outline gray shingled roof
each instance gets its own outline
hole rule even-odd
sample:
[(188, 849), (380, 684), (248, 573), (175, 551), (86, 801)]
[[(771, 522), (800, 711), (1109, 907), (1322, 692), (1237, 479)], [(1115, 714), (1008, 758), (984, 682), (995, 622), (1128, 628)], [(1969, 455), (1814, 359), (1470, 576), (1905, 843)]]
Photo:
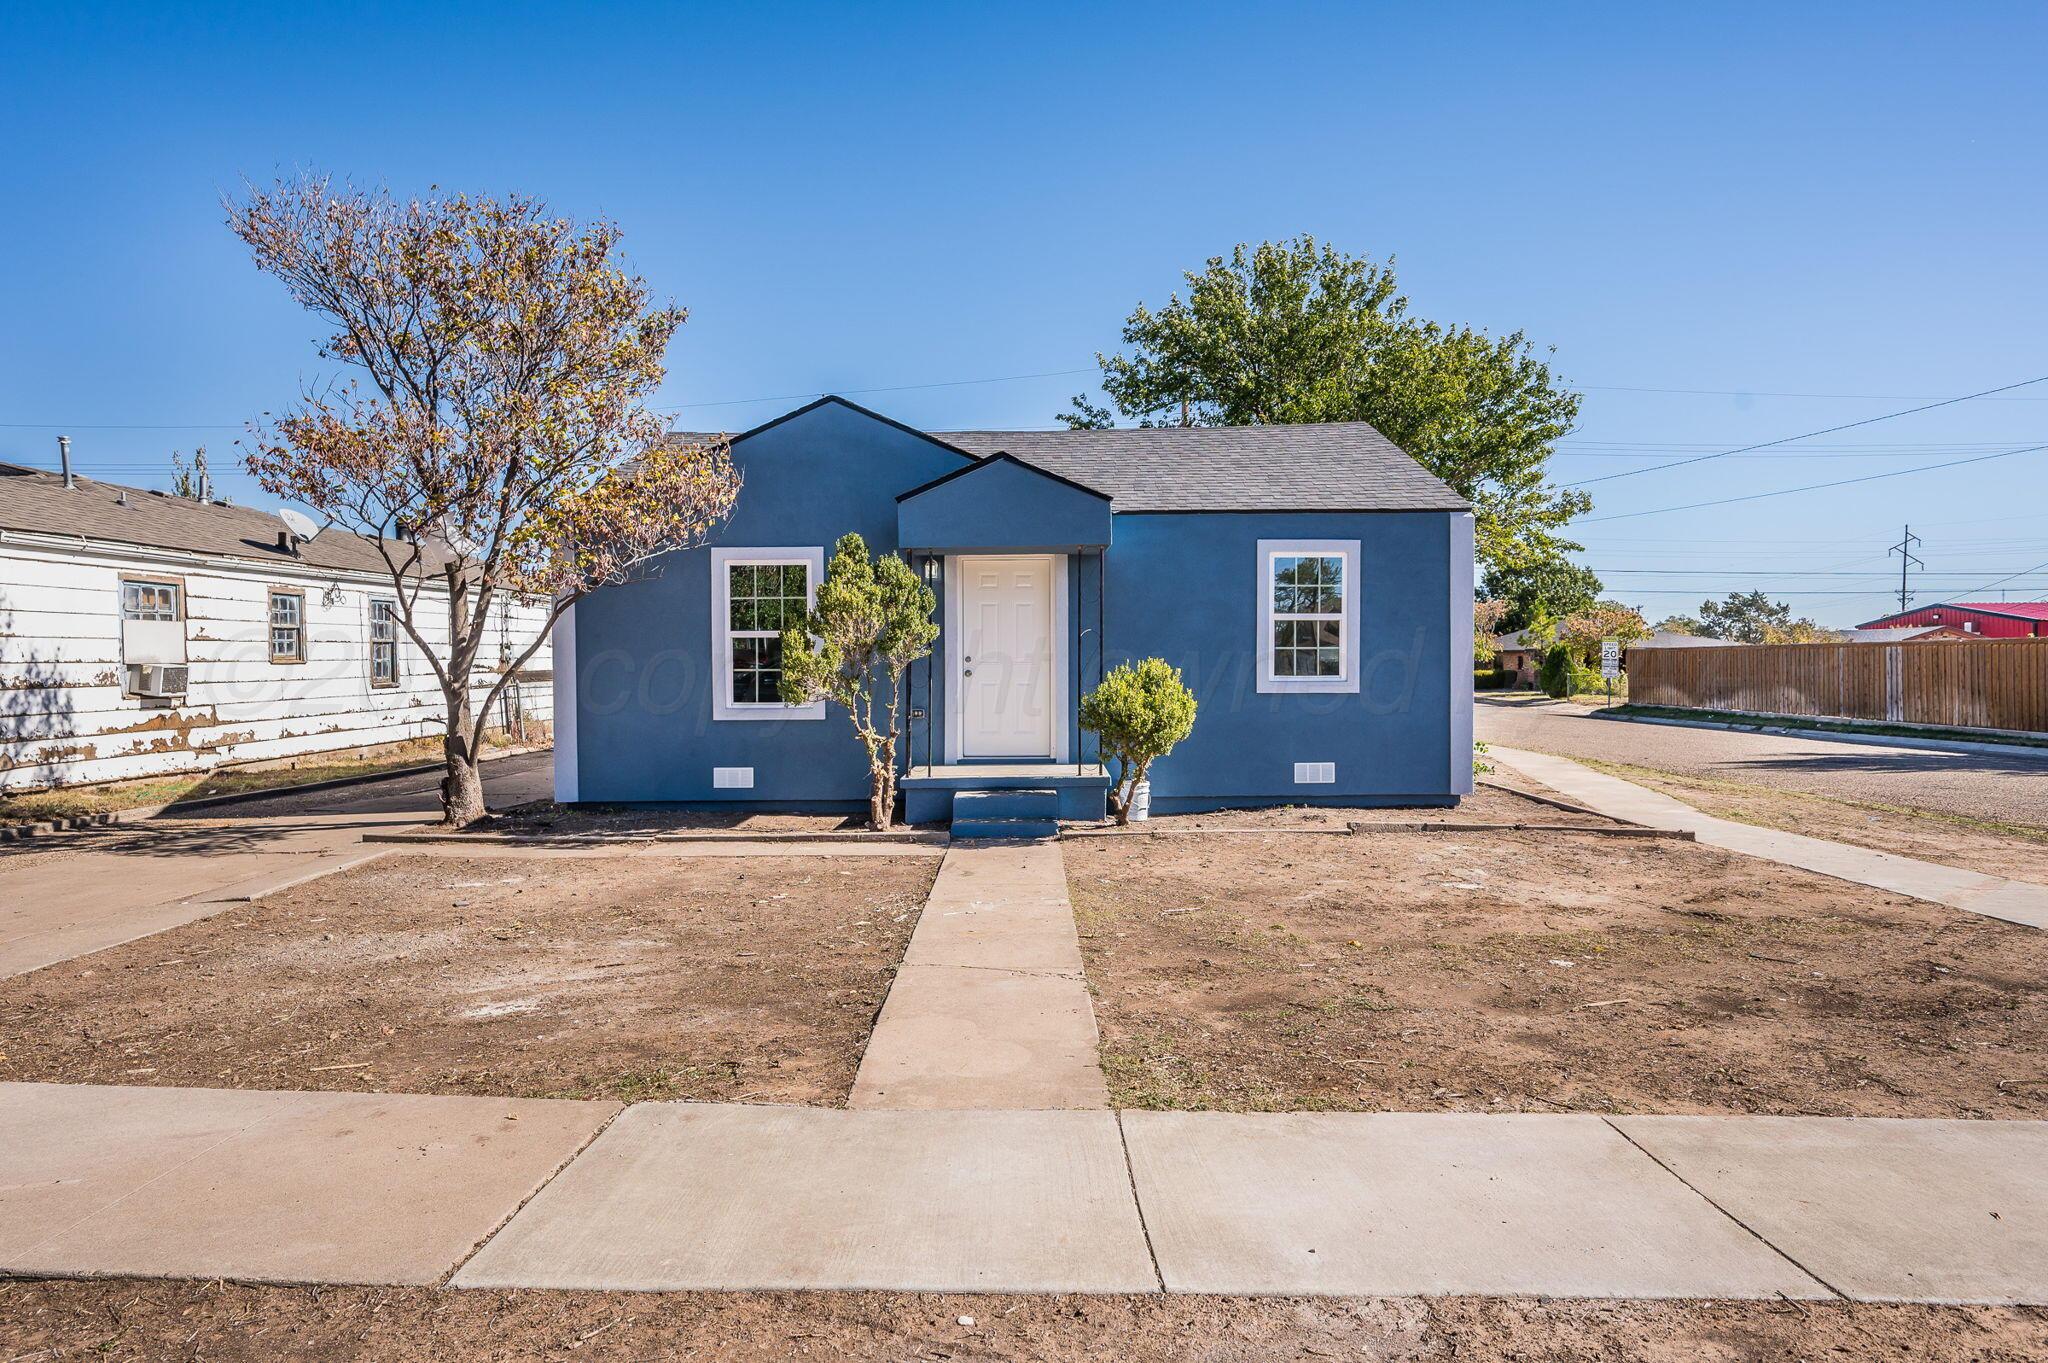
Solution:
[(303, 545), (297, 557), (277, 546), (283, 523), (273, 514), (246, 507), (207, 503), (80, 476), (68, 490), (57, 473), (0, 462), (0, 529), (66, 536), (317, 568), (387, 572), (385, 562), (372, 541), (332, 527)]
[(1002, 451), (1111, 496), (1116, 512), (1315, 510), (1338, 511), (1454, 511), (1470, 509), (1468, 502), (1365, 422), (1258, 426), (1037, 431), (937, 431), (930, 434), (983, 457)]
[[(1102, 430), (934, 431), (922, 433), (982, 458), (1002, 452), (1111, 497), (1116, 512), (1229, 511), (1469, 511), (1469, 503), (1365, 422), (1263, 426), (1131, 428)], [(725, 438), (711, 432), (669, 432), (671, 442)], [(843, 399), (827, 399), (881, 420), (888, 420)], [(805, 407), (754, 430), (776, 426)]]

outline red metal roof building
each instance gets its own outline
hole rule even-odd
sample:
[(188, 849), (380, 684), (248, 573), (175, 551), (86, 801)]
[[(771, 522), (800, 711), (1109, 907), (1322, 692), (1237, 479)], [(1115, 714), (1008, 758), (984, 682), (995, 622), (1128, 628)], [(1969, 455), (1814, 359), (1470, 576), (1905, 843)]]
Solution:
[(2048, 637), (2048, 602), (1944, 602), (1918, 607), (1863, 623), (1863, 629), (1947, 624), (1982, 638)]

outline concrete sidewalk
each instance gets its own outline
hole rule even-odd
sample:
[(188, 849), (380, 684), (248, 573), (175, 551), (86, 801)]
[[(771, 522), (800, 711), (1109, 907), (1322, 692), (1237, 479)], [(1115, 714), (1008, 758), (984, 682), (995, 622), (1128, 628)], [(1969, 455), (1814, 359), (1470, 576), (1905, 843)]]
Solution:
[(1490, 745), (1487, 755), (1603, 814), (1650, 827), (1691, 831), (1700, 843), (2031, 927), (2048, 929), (2048, 886), (1982, 874), (1879, 851), (1718, 818), (1664, 794), (1588, 768), (1570, 759)]
[(1058, 842), (960, 841), (950, 845), (863, 1056), (849, 1102), (855, 1109), (1106, 1109), (1107, 1088), (1097, 1061), (1097, 1032)]
[(368, 1094), (0, 1084), (0, 1272), (46, 1275), (127, 1275), (365, 1284), (437, 1283), (559, 1169), (618, 1111), (618, 1104)]
[(838, 1110), (673, 1103), (614, 1105), (470, 1098), (0, 1084), (0, 1273), (129, 1274), (344, 1283), (406, 1283), (640, 1290), (811, 1289), (1762, 1298), (2048, 1304), (2048, 1122), (1557, 1115)]

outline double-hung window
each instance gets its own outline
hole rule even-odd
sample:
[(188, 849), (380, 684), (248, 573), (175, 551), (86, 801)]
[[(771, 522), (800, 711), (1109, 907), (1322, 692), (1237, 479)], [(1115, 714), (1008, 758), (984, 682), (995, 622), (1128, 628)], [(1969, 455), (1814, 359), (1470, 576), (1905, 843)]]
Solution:
[(369, 657), (371, 686), (377, 688), (395, 687), (398, 682), (397, 651), (398, 647), (397, 602), (391, 599), (372, 598), (369, 603)]
[(787, 706), (781, 700), (782, 657), (781, 636), (784, 628), (799, 627), (812, 603), (823, 568), (823, 548), (730, 548), (712, 550), (713, 688), (714, 719), (823, 719), (823, 704)]
[(1358, 541), (1303, 540), (1297, 541), (1261, 540), (1258, 547), (1258, 690), (1265, 693), (1358, 691)]
[(269, 654), (272, 663), (299, 663), (305, 660), (304, 594), (294, 589), (272, 588), (268, 594)]

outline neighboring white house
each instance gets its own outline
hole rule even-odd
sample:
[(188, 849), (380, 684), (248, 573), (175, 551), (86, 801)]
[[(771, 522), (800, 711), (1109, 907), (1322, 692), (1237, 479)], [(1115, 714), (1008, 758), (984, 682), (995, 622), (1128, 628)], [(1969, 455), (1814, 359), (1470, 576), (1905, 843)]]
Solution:
[[(302, 542), (272, 513), (129, 487), (0, 463), (0, 791), (110, 781), (389, 743), (441, 732), (446, 711), (430, 666), (393, 619), (394, 587), (375, 542), (333, 529)], [(543, 736), (551, 709), (552, 652), (544, 643), (495, 704), (492, 725)], [(545, 615), (544, 603), (504, 603), (493, 606), (492, 639), (473, 678), (477, 699), (532, 639)], [(415, 609), (430, 640), (446, 636), (446, 590), (428, 586)]]

